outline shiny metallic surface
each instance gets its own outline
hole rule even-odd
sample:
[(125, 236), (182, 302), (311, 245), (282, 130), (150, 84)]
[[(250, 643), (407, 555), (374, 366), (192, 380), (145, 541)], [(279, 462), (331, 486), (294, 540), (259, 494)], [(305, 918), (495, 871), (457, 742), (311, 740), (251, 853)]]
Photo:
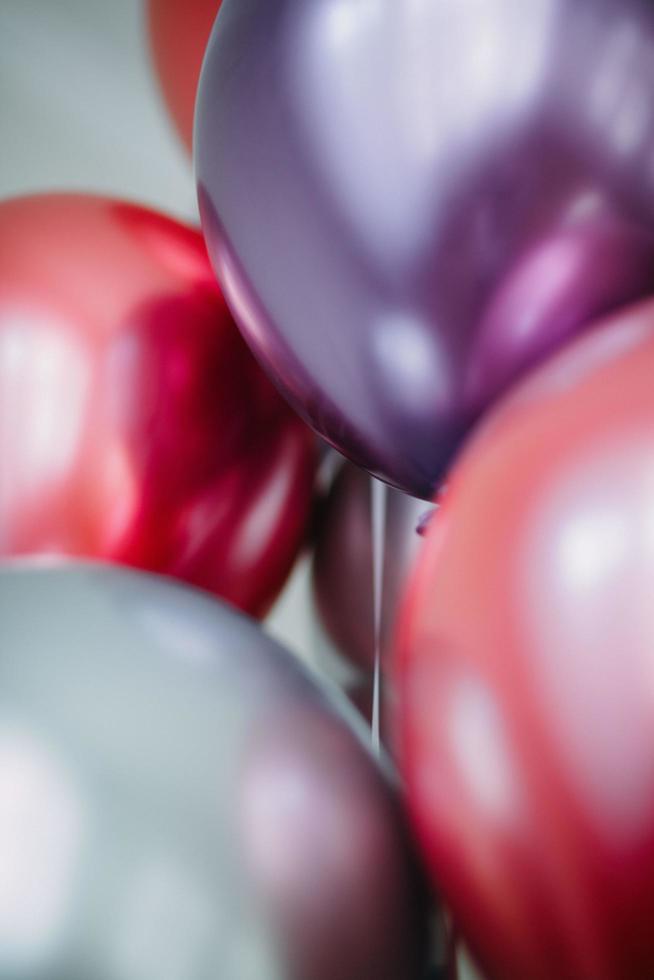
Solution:
[(217, 288), (199, 232), (142, 207), (106, 198), (64, 194), (19, 198), (0, 203), (0, 557), (29, 554), (96, 557), (170, 574), (213, 591), (254, 614), (264, 614), (279, 592), (302, 543), (312, 499), (315, 458), (312, 434), (287, 407), (249, 353)]
[(422, 978), (425, 919), (423, 896), (396, 795), (334, 694), (318, 687), (292, 657), (267, 638), (254, 623), (213, 598), (161, 578), (109, 566), (73, 565), (55, 570), (18, 564), (0, 571), (0, 976), (30, 980), (329, 980)]
[(599, 315), (652, 291), (654, 255), (654, 14), (649, 0), (249, 0), (224, 0), (204, 62), (196, 114), (196, 169), (203, 227), (213, 262), (236, 318), (251, 347), (295, 406), (328, 441), (384, 480), (420, 496), (430, 496), (464, 435), (483, 409), (514, 379)]
[(565, 350), (514, 390), (483, 423), (454, 469), (443, 508), (429, 533), (403, 608), (398, 648), (401, 752), (410, 806), (424, 852), (460, 925), (490, 976), (502, 980), (649, 980), (654, 974), (654, 622), (654, 304), (650, 301), (616, 315)]

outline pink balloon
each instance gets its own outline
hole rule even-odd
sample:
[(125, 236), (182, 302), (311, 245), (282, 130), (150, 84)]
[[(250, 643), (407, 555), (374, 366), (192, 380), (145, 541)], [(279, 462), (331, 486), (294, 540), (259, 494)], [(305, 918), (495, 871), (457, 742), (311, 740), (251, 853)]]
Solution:
[(477, 431), (452, 475), (444, 507), (431, 528), (407, 596), (398, 638), (401, 752), (409, 802), (421, 845), (435, 878), (491, 978), (503, 980), (650, 980), (654, 974), (654, 357), (654, 303), (649, 302), (616, 315), (553, 360), (511, 394)]

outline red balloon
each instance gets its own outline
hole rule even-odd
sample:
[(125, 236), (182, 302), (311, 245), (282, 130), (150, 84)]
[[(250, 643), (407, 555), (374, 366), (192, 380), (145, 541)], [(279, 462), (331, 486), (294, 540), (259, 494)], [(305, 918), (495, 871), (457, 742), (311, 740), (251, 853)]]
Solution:
[(196, 93), (204, 54), (212, 27), (222, 0), (148, 0), (147, 18), (154, 63), (164, 98), (177, 130), (187, 148), (191, 152)]
[(0, 555), (48, 554), (95, 557), (173, 575), (217, 593), (251, 613), (262, 615), (278, 594), (302, 542), (311, 502), (315, 462), (312, 436), (271, 386), (244, 344), (212, 276), (201, 234), (161, 215), (130, 204), (86, 196), (54, 195), (11, 200), (0, 205)]
[(478, 431), (453, 472), (443, 509), (432, 525), (406, 600), (398, 637), (401, 752), (412, 814), (429, 864), (491, 978), (516, 980), (650, 980), (654, 975), (654, 386), (654, 302), (621, 313), (556, 358), (512, 394)]

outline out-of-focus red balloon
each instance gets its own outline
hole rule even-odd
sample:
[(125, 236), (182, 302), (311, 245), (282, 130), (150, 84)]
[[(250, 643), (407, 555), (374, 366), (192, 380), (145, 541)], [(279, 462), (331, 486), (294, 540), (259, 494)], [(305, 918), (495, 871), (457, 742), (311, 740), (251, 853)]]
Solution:
[(213, 24), (222, 0), (148, 0), (147, 14), (149, 31), (155, 67), (166, 103), (178, 132), (187, 148), (191, 153), (196, 92), (205, 50)]
[(217, 593), (251, 613), (263, 614), (280, 590), (302, 541), (311, 501), (314, 466), (313, 440), (258, 367), (239, 334), (212, 275), (200, 233), (163, 216), (130, 204), (85, 196), (53, 195), (11, 200), (0, 205), (0, 556), (47, 554), (96, 557), (173, 575)]
[(431, 529), (409, 591), (399, 631), (401, 751), (411, 808), (423, 848), (441, 887), (491, 977), (509, 980), (650, 980), (654, 975), (654, 393), (654, 302), (619, 314), (518, 387), (479, 430), (453, 473), (443, 510)]

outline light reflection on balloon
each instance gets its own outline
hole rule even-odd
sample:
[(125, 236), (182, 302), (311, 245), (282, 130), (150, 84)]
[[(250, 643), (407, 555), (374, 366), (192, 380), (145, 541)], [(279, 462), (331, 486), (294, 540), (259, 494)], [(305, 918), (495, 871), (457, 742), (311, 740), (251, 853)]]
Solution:
[(84, 811), (81, 798), (65, 765), (37, 733), (22, 730), (20, 725), (6, 722), (0, 726), (0, 903), (0, 974), (5, 975), (20, 975), (46, 962), (56, 941), (57, 935), (67, 927), (65, 912), (75, 883), (84, 831)]

